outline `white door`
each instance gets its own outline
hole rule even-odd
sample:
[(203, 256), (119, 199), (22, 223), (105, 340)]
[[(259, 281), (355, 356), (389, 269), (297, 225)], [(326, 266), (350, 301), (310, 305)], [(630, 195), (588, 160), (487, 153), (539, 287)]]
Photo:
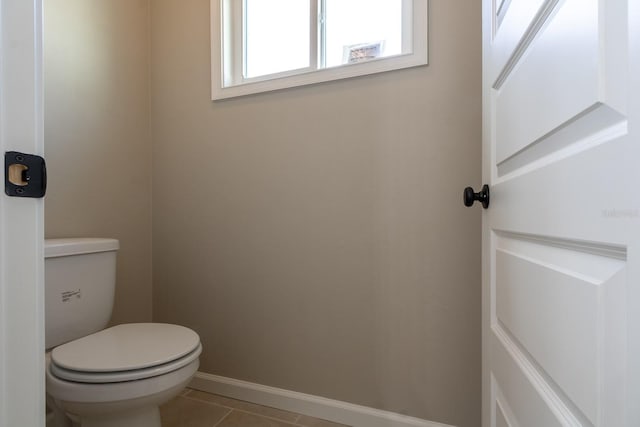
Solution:
[(640, 0), (483, 0), (484, 91), (484, 181), (491, 186), (491, 203), (483, 218), (483, 426), (545, 427), (564, 426), (639, 427), (640, 417)]
[[(4, 178), (0, 200), (0, 427), (30, 427), (43, 426), (45, 417), (44, 400), (44, 374), (43, 201), (39, 199), (7, 197), (4, 193)], [(4, 160), (5, 151), (15, 151), (42, 155), (43, 149), (42, 87), (41, 0), (0, 0), (0, 154)]]

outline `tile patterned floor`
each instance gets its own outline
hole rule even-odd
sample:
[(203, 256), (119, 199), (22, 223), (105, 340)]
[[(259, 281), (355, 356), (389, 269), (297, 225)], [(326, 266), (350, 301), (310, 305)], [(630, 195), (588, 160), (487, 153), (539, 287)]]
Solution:
[(163, 427), (290, 427), (294, 426), (303, 427), (348, 427), (348, 426), (277, 409), (254, 404), (194, 390), (187, 389), (181, 395), (164, 405), (160, 408)]

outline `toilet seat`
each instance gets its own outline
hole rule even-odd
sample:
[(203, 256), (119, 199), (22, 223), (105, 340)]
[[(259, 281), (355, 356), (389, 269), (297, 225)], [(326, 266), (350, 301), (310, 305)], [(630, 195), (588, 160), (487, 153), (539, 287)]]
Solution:
[(197, 359), (202, 350), (198, 335), (190, 329), (176, 325), (153, 323), (140, 323), (119, 325), (62, 345), (54, 349), (51, 353), (50, 371), (52, 375), (63, 380), (81, 383), (112, 383), (138, 380), (166, 374), (181, 368)]
[[(199, 358), (181, 368), (166, 374), (138, 380), (121, 382), (105, 383), (82, 383), (61, 379), (53, 375), (49, 366), (46, 371), (46, 393), (60, 405), (64, 402), (74, 405), (92, 405), (94, 414), (96, 410), (93, 405), (106, 405), (109, 409), (115, 404), (121, 405), (125, 404), (136, 406), (140, 399), (153, 399), (172, 390), (181, 390), (186, 386), (198, 369), (199, 365)], [(78, 413), (74, 409), (72, 413)]]
[(174, 361), (144, 369), (126, 371), (106, 372), (86, 372), (71, 370), (57, 366), (55, 363), (51, 363), (50, 368), (52, 374), (59, 379), (82, 383), (95, 383), (93, 384), (106, 383), (125, 382), (143, 379), (166, 374), (181, 368), (187, 365), (198, 358), (202, 351), (202, 346), (198, 343), (198, 347), (186, 356)]

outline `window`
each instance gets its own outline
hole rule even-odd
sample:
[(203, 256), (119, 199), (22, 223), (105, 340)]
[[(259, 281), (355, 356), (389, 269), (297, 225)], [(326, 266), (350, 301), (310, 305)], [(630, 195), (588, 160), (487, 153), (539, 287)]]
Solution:
[(423, 65), (427, 63), (427, 0), (211, 0), (212, 22), (212, 99), (221, 99), (309, 84)]

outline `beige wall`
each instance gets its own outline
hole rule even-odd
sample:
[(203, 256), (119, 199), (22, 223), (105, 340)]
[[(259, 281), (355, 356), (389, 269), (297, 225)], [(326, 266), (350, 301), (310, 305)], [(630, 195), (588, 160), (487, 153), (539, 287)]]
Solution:
[(209, 0), (155, 0), (151, 3), (152, 43), (152, 116), (154, 196), (154, 320), (185, 324), (198, 330), (204, 344), (201, 371), (361, 404), (461, 426), (480, 426), (480, 209), (463, 209), (461, 194), (464, 185), (480, 185), (481, 117), (480, 1), (431, 0), (430, 31), (430, 66), (220, 102), (210, 102)]
[(148, 77), (149, 55), (149, 0), (45, 0), (45, 146), (49, 175), (49, 186), (45, 209), (46, 237), (94, 236), (119, 238), (121, 243), (119, 257), (116, 298), (112, 322), (116, 323), (151, 320), (151, 144), (149, 128), (149, 91)]

